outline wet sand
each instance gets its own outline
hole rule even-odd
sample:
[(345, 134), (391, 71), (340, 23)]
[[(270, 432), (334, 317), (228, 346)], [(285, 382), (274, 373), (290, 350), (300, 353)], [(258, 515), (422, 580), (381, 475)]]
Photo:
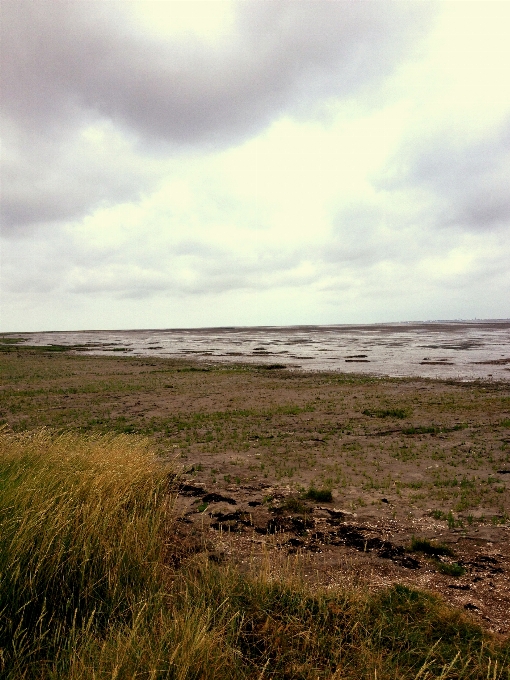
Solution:
[(283, 365), (291, 370), (328, 371), (394, 376), (414, 376), (460, 380), (510, 380), (510, 320), (491, 321), (408, 323), (353, 325), (275, 327), (251, 327), (115, 331), (93, 331), (16, 334), (32, 345), (74, 345), (78, 351), (88, 354), (130, 354), (134, 356), (187, 357), (206, 362), (265, 364)]

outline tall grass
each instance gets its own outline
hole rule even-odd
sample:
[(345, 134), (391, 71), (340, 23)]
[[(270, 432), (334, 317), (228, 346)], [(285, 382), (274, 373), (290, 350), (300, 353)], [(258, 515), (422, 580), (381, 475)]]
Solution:
[(433, 596), (399, 586), (373, 594), (362, 588), (346, 588), (328, 592), (313, 592), (289, 572), (276, 579), (269, 568), (252, 575), (241, 574), (233, 567), (218, 567), (199, 556), (177, 571), (169, 568), (174, 531), (167, 470), (158, 462), (147, 441), (127, 435), (86, 437), (68, 434), (57, 436), (44, 431), (16, 436), (0, 433), (0, 676), (8, 680), (93, 680), (114, 679), (239, 680), (273, 678), (282, 680), (447, 678), (452, 679), (509, 678), (508, 643), (500, 644), (465, 617)]

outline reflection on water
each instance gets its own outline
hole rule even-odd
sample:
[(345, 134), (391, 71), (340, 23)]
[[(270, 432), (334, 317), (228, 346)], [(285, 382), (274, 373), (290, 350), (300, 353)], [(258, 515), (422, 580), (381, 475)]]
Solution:
[(133, 355), (171, 357), (188, 357), (208, 361), (278, 364), (308, 370), (321, 370), (395, 376), (417, 376), (463, 379), (481, 379), (510, 380), (510, 320), (498, 321), (403, 323), (394, 324), (272, 327), (244, 327), (152, 330), (56, 332), (19, 334), (31, 345), (82, 345), (78, 350), (88, 354)]

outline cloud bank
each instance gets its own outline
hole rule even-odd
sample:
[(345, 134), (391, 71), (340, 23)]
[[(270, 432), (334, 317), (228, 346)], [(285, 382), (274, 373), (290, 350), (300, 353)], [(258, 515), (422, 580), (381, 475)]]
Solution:
[[(194, 17), (184, 3), (150, 3), (6, 0), (2, 5), (2, 257), (2, 302), (5, 329), (213, 325), (220, 324), (364, 322), (413, 318), (508, 316), (508, 233), (510, 225), (510, 89), (502, 67), (510, 57), (506, 38), (510, 15), (505, 3), (459, 8), (431, 3), (291, 1), (194, 3)], [(151, 25), (149, 10), (159, 12)]]

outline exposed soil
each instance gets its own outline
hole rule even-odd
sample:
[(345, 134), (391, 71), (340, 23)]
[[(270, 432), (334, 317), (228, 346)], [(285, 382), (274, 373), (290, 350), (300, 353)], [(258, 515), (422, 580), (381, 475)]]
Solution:
[[(495, 632), (506, 633), (510, 632), (510, 535), (508, 526), (479, 526), (475, 529), (447, 529), (445, 523), (426, 516), (405, 522), (365, 514), (363, 519), (333, 503), (314, 504), (289, 492), (288, 488), (271, 487), (265, 484), (226, 488), (224, 495), (195, 483), (183, 483), (180, 487), (177, 503), (179, 514), (177, 538), (182, 558), (205, 550), (214, 561), (233, 560), (246, 568), (252, 568), (263, 560), (286, 557), (294, 560), (293, 568), (298, 569), (307, 580), (322, 586), (332, 586), (354, 580), (366, 579), (370, 588), (399, 582), (438, 592), (449, 602), (470, 612), (486, 627)], [(446, 549), (448, 555), (428, 555), (412, 547), (413, 536), (428, 539), (432, 549), (439, 545), (439, 553)], [(441, 570), (452, 566), (459, 567), (460, 576), (444, 574)], [(290, 509), (296, 503), (304, 506), (297, 511)]]

